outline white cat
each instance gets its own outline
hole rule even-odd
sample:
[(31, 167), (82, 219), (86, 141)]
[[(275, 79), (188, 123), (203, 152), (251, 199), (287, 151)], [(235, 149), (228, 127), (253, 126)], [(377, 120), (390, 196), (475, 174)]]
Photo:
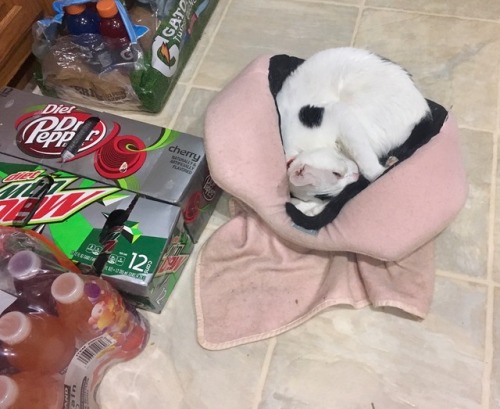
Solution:
[[(401, 67), (366, 50), (347, 47), (325, 50), (313, 55), (296, 68), (285, 80), (275, 99), (280, 116), (281, 133), (288, 167), (288, 175), (292, 194), (300, 200), (318, 202), (317, 197), (335, 196), (347, 185), (358, 179), (358, 171), (369, 181), (373, 181), (387, 169), (387, 164), (381, 165), (378, 160), (392, 149), (399, 146), (408, 138), (416, 124), (430, 113), (428, 103), (416, 87), (408, 73)], [(321, 208), (308, 206), (308, 213), (316, 214)]]

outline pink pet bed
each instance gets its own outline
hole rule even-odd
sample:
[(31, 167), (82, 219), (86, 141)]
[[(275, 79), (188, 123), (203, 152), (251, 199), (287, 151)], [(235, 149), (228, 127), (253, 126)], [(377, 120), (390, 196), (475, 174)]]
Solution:
[(274, 100), (269, 90), (269, 56), (262, 56), (253, 61), (211, 102), (206, 115), (205, 132), (205, 145), (212, 177), (219, 186), (235, 198), (232, 206), (233, 218), (209, 238), (199, 254), (195, 280), (195, 290), (199, 343), (207, 349), (220, 349), (273, 336), (297, 326), (320, 311), (333, 305), (346, 304), (357, 308), (369, 305), (396, 307), (422, 319), (427, 314), (432, 298), (434, 283), (433, 239), (452, 221), (465, 203), (468, 189), (459, 145), (457, 124), (451, 114), (437, 135), (405, 161), (373, 183), (347, 203), (333, 222), (314, 233), (295, 227), (285, 210), (285, 204), (290, 198), (286, 180), (286, 165), (280, 138), (278, 118)]

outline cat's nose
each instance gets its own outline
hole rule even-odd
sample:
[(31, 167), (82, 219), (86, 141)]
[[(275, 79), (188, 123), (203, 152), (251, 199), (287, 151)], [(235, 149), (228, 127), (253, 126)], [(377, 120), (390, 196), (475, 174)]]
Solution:
[(359, 173), (353, 173), (352, 176), (353, 180), (356, 181), (359, 179)]

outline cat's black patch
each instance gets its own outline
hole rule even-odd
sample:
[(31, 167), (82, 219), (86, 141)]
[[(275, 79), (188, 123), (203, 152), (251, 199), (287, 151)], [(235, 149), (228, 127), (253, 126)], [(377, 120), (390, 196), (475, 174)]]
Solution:
[(299, 119), (303, 125), (309, 128), (319, 127), (321, 124), (323, 119), (324, 111), (324, 107), (317, 107), (308, 105), (301, 108), (299, 112)]

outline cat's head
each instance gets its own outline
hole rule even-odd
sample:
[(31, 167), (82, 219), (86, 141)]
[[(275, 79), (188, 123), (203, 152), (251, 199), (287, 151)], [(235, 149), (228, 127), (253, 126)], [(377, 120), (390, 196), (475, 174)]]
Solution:
[(301, 152), (293, 158), (288, 159), (288, 169), (287, 174), (289, 182), (290, 192), (296, 197), (303, 200), (310, 200), (315, 197), (320, 196), (336, 196), (348, 185), (358, 180), (359, 176), (359, 170), (357, 164), (333, 147), (330, 147)]

